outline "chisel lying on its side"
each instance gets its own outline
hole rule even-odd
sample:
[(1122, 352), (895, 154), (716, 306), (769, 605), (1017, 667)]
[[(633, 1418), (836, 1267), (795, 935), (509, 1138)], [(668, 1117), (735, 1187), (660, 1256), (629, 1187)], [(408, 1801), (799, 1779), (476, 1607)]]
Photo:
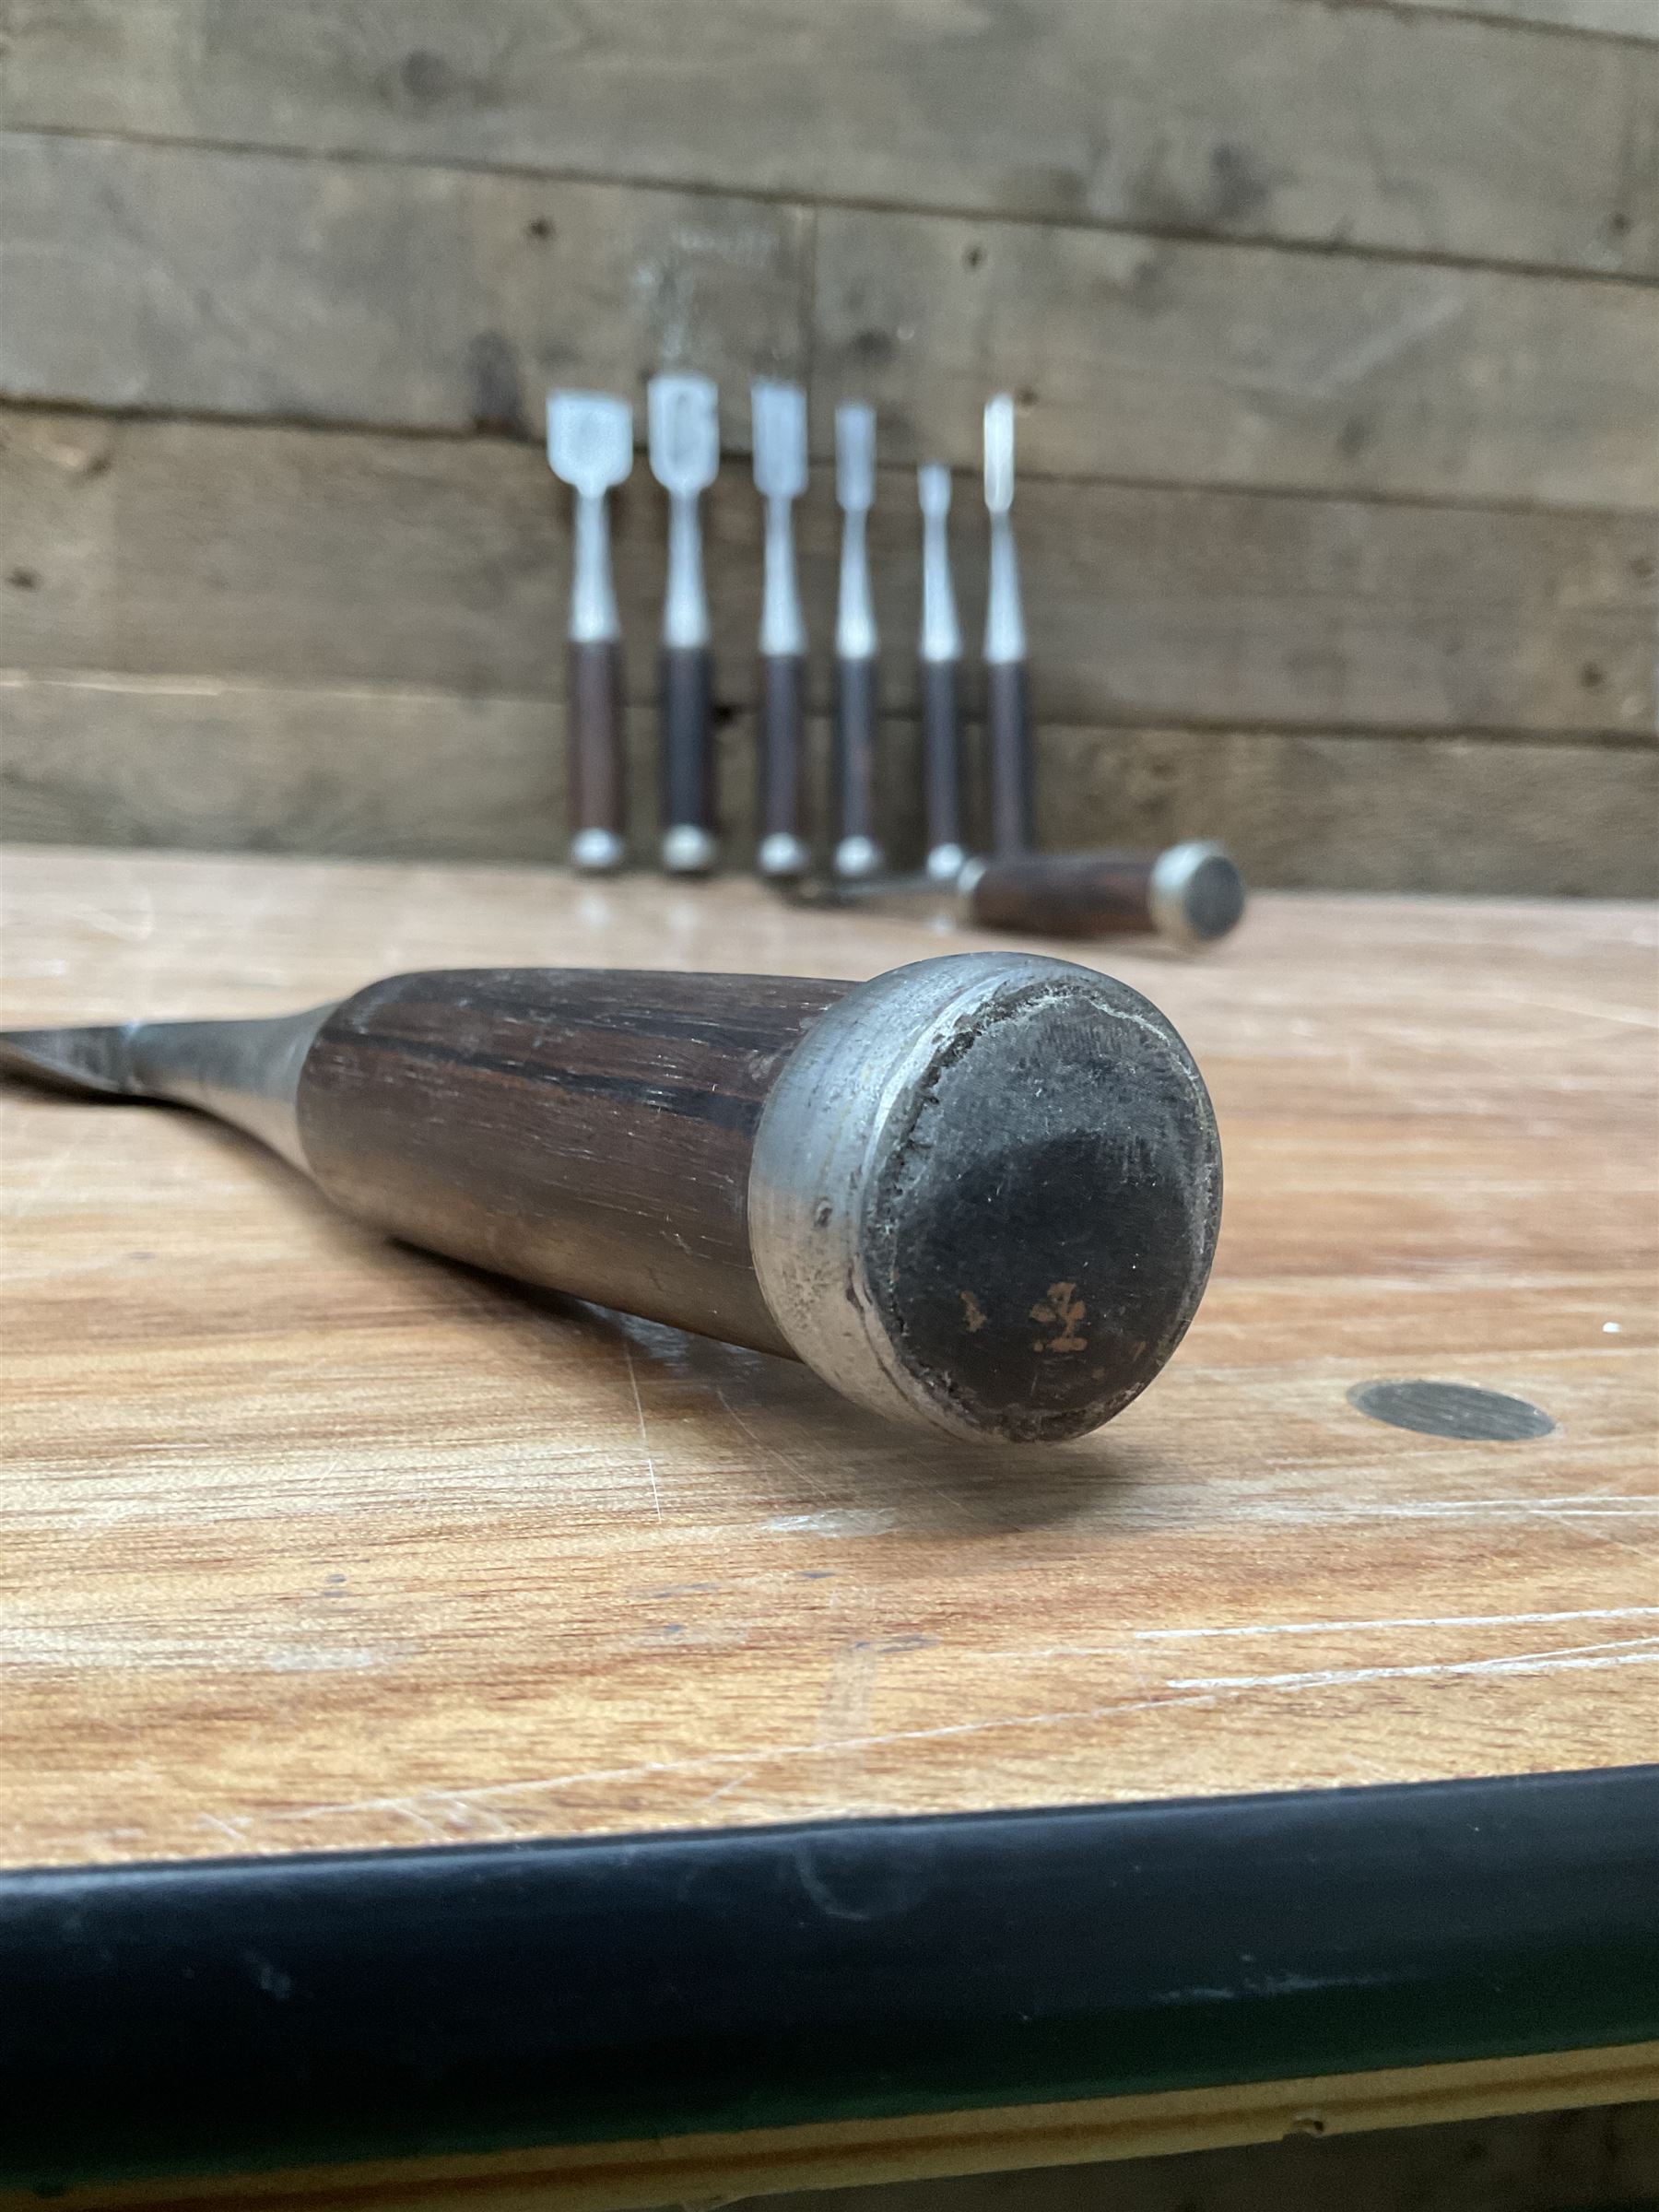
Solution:
[(1183, 950), (1197, 950), (1230, 935), (1244, 914), (1248, 893), (1238, 866), (1220, 844), (1196, 839), (1156, 852), (1108, 850), (979, 855), (959, 864), (953, 881), (933, 873), (870, 877), (855, 884), (812, 879), (784, 888), (794, 904), (849, 909), (930, 911), (971, 927), (1055, 937), (1157, 936)]
[(1124, 984), (1072, 964), (1013, 953), (978, 953), (922, 961), (861, 983), (744, 975), (542, 970), (437, 971), (380, 981), (341, 1003), (288, 1018), (18, 1031), (0, 1036), (0, 1066), (86, 1095), (175, 1100), (221, 1116), (271, 1144), (347, 1211), (393, 1236), (604, 1304), (802, 1360), (843, 1394), (877, 1413), (973, 1441), (1056, 1441), (1082, 1435), (1119, 1412), (1156, 1376), (1183, 1335), (1206, 1288), (1219, 1218), (1221, 1159), (1208, 1094), (1183, 1042), (1158, 1009)]

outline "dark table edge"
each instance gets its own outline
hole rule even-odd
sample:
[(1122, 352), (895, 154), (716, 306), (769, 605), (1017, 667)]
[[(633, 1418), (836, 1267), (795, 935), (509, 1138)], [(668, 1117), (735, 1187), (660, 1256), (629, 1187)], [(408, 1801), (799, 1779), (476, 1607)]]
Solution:
[(18, 1871), (0, 1875), (0, 2178), (29, 2185), (673, 2135), (1053, 2101), (1637, 2042), (1659, 2037), (1659, 1765), (1338, 1790), (406, 1850)]

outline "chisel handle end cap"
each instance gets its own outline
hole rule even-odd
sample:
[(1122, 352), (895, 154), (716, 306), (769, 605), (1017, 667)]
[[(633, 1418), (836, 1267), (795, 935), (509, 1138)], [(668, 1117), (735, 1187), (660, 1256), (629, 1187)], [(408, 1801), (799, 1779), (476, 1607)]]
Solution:
[(625, 860), (625, 841), (617, 831), (602, 828), (589, 828), (580, 831), (571, 839), (569, 853), (570, 865), (578, 872), (592, 875), (612, 874), (620, 869)]
[(757, 850), (756, 864), (758, 872), (768, 880), (793, 881), (806, 874), (810, 865), (810, 851), (801, 838), (791, 833), (779, 831), (771, 833), (762, 839)]
[(854, 988), (814, 1024), (770, 1094), (758, 1129), (747, 1192), (751, 1249), (759, 1288), (785, 1340), (826, 1382), (869, 1409), (966, 1441), (1049, 1444), (1082, 1436), (1124, 1409), (1158, 1373), (1190, 1324), (1208, 1277), (1220, 1211), (1220, 1157), (1214, 1115), (1201, 1077), (1178, 1033), (1152, 1005), (1120, 982), (1064, 961), (1000, 952), (952, 956), (906, 966)]
[(964, 868), (969, 865), (969, 855), (959, 844), (944, 843), (928, 850), (925, 860), (925, 874), (930, 882), (946, 888), (956, 888), (959, 883)]
[(838, 879), (845, 881), (864, 880), (881, 873), (885, 865), (885, 856), (880, 846), (868, 836), (860, 834), (844, 837), (836, 843), (832, 858), (832, 872)]
[(1194, 949), (1229, 935), (1242, 917), (1248, 898), (1241, 870), (1223, 846), (1212, 841), (1191, 841), (1170, 847), (1159, 855), (1149, 880), (1149, 912), (1159, 933), (1173, 945)]
[(712, 832), (695, 825), (681, 824), (671, 827), (663, 834), (660, 846), (661, 865), (667, 874), (682, 876), (704, 876), (713, 871), (718, 855), (717, 841)]

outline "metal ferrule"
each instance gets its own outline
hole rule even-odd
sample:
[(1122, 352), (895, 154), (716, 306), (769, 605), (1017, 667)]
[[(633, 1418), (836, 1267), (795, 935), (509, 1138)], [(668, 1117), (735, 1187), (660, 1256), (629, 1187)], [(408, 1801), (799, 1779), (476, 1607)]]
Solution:
[(866, 512), (860, 507), (843, 512), (835, 649), (838, 657), (844, 660), (872, 659), (877, 654), (878, 639), (871, 594), (866, 545)]
[(1027, 645), (1014, 536), (1009, 514), (993, 512), (990, 521), (990, 561), (983, 654), (986, 664), (1015, 664), (1027, 658)]
[(903, 1349), (879, 1319), (868, 1276), (868, 1256), (888, 1160), (944, 1052), (971, 1030), (994, 998), (1023, 985), (1077, 973), (1059, 962), (1004, 951), (929, 959), (888, 972), (854, 988), (815, 1022), (779, 1077), (763, 1109), (753, 1150), (747, 1194), (751, 1254), (763, 1296), (782, 1335), (802, 1360), (843, 1394), (885, 1416), (968, 1439), (983, 1434), (905, 1362)]
[(807, 640), (797, 584), (793, 537), (791, 500), (778, 495), (766, 500), (765, 517), (763, 603), (759, 634), (759, 653), (766, 657), (797, 656), (806, 653)]
[(962, 657), (963, 643), (950, 571), (947, 516), (944, 512), (924, 513), (923, 549), (923, 603), (919, 646), (920, 658), (924, 662), (946, 663), (958, 661)]
[(166, 1100), (194, 1107), (245, 1130), (304, 1171), (310, 1172), (298, 1131), (297, 1103), (300, 1071), (312, 1046), (338, 1002), (283, 1017), (196, 1021), (135, 1022), (123, 1025), (9, 1032), (0, 1039), (0, 1065), (80, 1093)]
[(574, 532), (569, 636), (573, 642), (608, 642), (620, 637), (620, 626), (611, 571), (606, 502), (604, 494), (577, 490), (574, 500)]
[(672, 494), (669, 502), (668, 559), (662, 640), (666, 648), (702, 648), (710, 643), (710, 618), (703, 580), (700, 535), (697, 495)]

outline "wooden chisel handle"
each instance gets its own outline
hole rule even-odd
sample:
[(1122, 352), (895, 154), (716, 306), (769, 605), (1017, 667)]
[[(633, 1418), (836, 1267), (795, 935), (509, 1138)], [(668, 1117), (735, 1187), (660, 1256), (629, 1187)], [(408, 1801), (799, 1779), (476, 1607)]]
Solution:
[(924, 818), (927, 855), (964, 850), (959, 704), (959, 664), (953, 660), (924, 660), (920, 664)]
[(1099, 1425), (1150, 1381), (1192, 1318), (1208, 1267), (1219, 1208), (1219, 1158), (1209, 1102), (1185, 1048), (1165, 1018), (1124, 983), (1059, 961), (998, 951), (925, 960), (862, 983), (756, 976), (540, 970), (420, 973), (375, 983), (326, 1016), (299, 1077), (298, 1135), (312, 1172), (335, 1201), (398, 1237), (611, 1306), (804, 1360), (845, 1394), (877, 1409), (961, 1435), (1053, 1441)]
[(832, 777), (836, 811), (835, 868), (841, 875), (864, 876), (877, 872), (884, 861), (877, 830), (877, 752), (879, 713), (878, 665), (875, 656), (839, 657), (836, 664)]
[(664, 647), (660, 663), (660, 748), (662, 858), (664, 866), (673, 873), (701, 874), (712, 867), (716, 855), (715, 770), (712, 734), (712, 659), (708, 647)]
[(800, 876), (807, 865), (805, 757), (805, 656), (795, 653), (763, 654), (760, 661), (760, 706), (758, 745), (758, 866), (768, 877), (791, 878)]
[(1229, 935), (1243, 914), (1247, 893), (1239, 868), (1220, 845), (1194, 841), (1159, 852), (1115, 851), (995, 855), (971, 863), (961, 880), (967, 919), (978, 927), (1049, 935), (1088, 937), (1156, 934), (1190, 949)]
[(1202, 1297), (1219, 1219), (1220, 1163), (1214, 1115), (1192, 1056), (1159, 1009), (1117, 980), (1061, 961), (1000, 950), (923, 960), (860, 982), (747, 975), (544, 970), (481, 970), (398, 975), (296, 1017), (15, 1032), (0, 1038), (0, 1065), (90, 1097), (165, 1099), (220, 1115), (272, 1143), (340, 1206), (393, 1237), (614, 1308), (799, 1359), (857, 1405), (964, 1440), (1051, 1442), (1083, 1434), (1129, 1404), (1169, 1358)]
[(986, 734), (992, 851), (999, 855), (1028, 852), (1035, 840), (1033, 773), (1029, 678), (1024, 661), (992, 662), (986, 665)]
[(620, 644), (613, 639), (572, 641), (568, 648), (568, 765), (571, 865), (589, 872), (603, 872), (621, 865), (628, 823), (624, 691)]

